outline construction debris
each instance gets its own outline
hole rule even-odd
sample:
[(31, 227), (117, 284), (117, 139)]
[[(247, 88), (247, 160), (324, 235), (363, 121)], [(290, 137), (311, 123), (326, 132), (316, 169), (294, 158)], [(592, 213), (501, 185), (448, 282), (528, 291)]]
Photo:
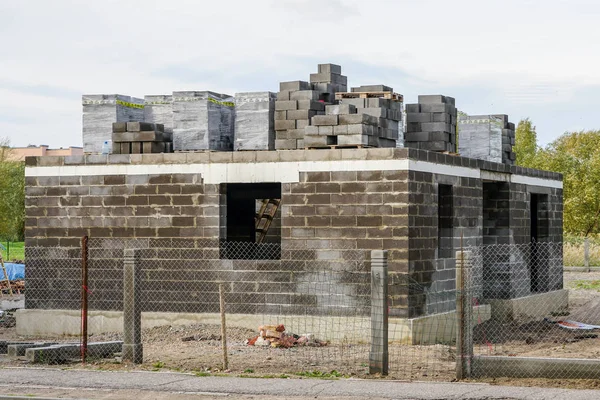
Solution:
[(256, 346), (260, 346), (278, 348), (289, 348), (299, 346), (321, 347), (326, 346), (328, 342), (316, 339), (312, 334), (306, 334), (298, 335), (291, 333), (286, 333), (284, 325), (280, 324), (278, 325), (267, 325), (259, 326), (259, 335), (245, 341), (247, 345)]

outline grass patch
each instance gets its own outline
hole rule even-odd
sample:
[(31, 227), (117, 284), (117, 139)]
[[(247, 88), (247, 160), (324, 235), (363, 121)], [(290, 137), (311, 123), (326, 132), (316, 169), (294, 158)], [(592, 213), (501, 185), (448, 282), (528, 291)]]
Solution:
[(592, 290), (599, 291), (600, 293), (600, 280), (576, 280), (578, 281), (573, 281), (571, 284), (573, 289), (582, 290)]
[(4, 261), (7, 262), (15, 260), (20, 261), (24, 261), (24, 242), (6, 242), (2, 241), (1, 243), (7, 250), (0, 250)]

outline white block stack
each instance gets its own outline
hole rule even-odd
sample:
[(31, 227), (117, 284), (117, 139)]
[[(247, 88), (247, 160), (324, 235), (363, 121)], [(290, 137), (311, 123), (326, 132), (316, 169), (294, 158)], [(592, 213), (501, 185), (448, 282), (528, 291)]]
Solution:
[(246, 92), (246, 93), (235, 93), (235, 137), (234, 150), (275, 150), (275, 138), (274, 119), (276, 94), (271, 92)]

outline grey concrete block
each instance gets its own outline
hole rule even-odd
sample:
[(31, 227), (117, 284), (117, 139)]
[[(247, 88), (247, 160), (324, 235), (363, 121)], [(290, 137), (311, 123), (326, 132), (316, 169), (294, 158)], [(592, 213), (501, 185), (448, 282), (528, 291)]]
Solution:
[(377, 125), (379, 121), (378, 118), (367, 114), (353, 114), (349, 115), (339, 115), (339, 125), (346, 124), (362, 124)]
[(397, 121), (401, 121), (402, 119), (402, 112), (397, 110), (387, 109), (387, 118), (391, 120)]
[(285, 130), (290, 129), (296, 129), (296, 124), (295, 120), (276, 120), (275, 123), (274, 127), (275, 131)]
[(424, 142), (429, 140), (429, 132), (409, 132), (405, 133), (404, 137), (406, 141), (415, 142)]
[(421, 125), (423, 131), (429, 131), (431, 132), (435, 131), (452, 132), (453, 128), (454, 127), (450, 124), (442, 122), (422, 122)]
[(319, 135), (319, 127), (317, 126), (308, 126), (304, 128), (304, 131), (305, 135)]
[(155, 129), (155, 128), (154, 124), (142, 122), (127, 122), (127, 131), (130, 132), (150, 131)]
[(426, 104), (420, 104), (420, 108), (421, 112), (444, 113), (450, 113), (448, 114), (455, 112), (455, 110), (452, 105), (443, 103), (428, 103)]
[(345, 126), (347, 126), (347, 134), (350, 135), (357, 135), (355, 134), (365, 135), (372, 134), (373, 132), (373, 126), (371, 126), (363, 124), (350, 124)]
[(357, 113), (360, 114), (364, 114), (372, 116), (378, 118), (386, 118), (387, 116), (387, 110), (384, 108), (363, 108), (361, 109), (357, 109)]
[(332, 145), (337, 145), (337, 137), (333, 136), (306, 136), (304, 139), (304, 145), (306, 148), (317, 147), (324, 147)]
[[(235, 137), (234, 150), (274, 150), (275, 130), (274, 132), (275, 105), (276, 94), (271, 92), (246, 92), (244, 93), (236, 93), (235, 100)], [(286, 116), (287, 111), (279, 111), (280, 115)]]
[(113, 133), (118, 132), (126, 132), (127, 130), (127, 123), (125, 122), (116, 122), (112, 124), (112, 131)]
[(330, 73), (336, 74), (340, 74), (341, 76), (342, 70), (340, 65), (332, 64), (318, 64), (318, 72), (321, 73), (332, 74)]
[(326, 115), (330, 115), (351, 114), (356, 114), (357, 112), (356, 107), (350, 104), (340, 104), (338, 105), (328, 105), (325, 107), (325, 111)]
[(418, 103), (421, 104), (444, 103), (447, 103), (446, 98), (445, 96), (441, 95), (419, 95), (418, 98)]
[(407, 113), (406, 116), (406, 121), (407, 123), (420, 122), (433, 122), (433, 114), (431, 113)]
[(277, 93), (277, 100), (285, 101), (289, 101), (291, 92), (290, 90), (284, 90)]
[(113, 143), (126, 142), (153, 142), (172, 141), (172, 134), (167, 133), (163, 132), (149, 131), (141, 131), (137, 132), (114, 132), (112, 135), (112, 139)]
[(296, 122), (296, 128), (298, 129), (302, 129), (310, 125), (310, 120), (308, 119), (297, 119)]
[(365, 135), (358, 134), (347, 134), (349, 135), (338, 136), (338, 145), (355, 146), (364, 146), (371, 145), (370, 139), (374, 137)]
[(286, 120), (287, 118), (287, 110), (279, 110), (274, 112), (274, 116), (275, 120)]
[(298, 100), (297, 103), (297, 109), (309, 109), (319, 111), (324, 111), (325, 109), (325, 104), (321, 102), (317, 101), (307, 100)]
[(310, 75), (310, 83), (332, 83), (336, 84), (347, 85), (347, 77), (343, 75), (332, 73), (314, 73)]
[(314, 116), (311, 120), (311, 125), (320, 126), (326, 126), (326, 125), (330, 126), (337, 125), (338, 123), (338, 115), (316, 115), (318, 116)]
[(48, 342), (38, 342), (36, 343), (16, 343), (7, 345), (7, 355), (12, 358), (16, 357), (25, 356), (26, 354), (26, 350), (29, 349), (45, 347), (57, 344), (53, 342), (52, 343)]
[(302, 90), (298, 91), (294, 91), (290, 93), (290, 100), (311, 100), (318, 101), (320, 98), (320, 93), (319, 91), (311, 90)]
[(333, 127), (333, 134), (337, 135), (341, 135), (348, 134), (348, 125), (337, 125)]
[(310, 119), (317, 114), (315, 110), (290, 110), (288, 111), (287, 112), (287, 119), (290, 120), (306, 120)]
[(367, 103), (366, 107), (371, 108), (379, 108), (381, 107), (386, 108), (390, 108), (390, 106), (391, 100), (387, 99), (375, 98), (368, 98), (370, 99), (366, 99)]
[(297, 110), (298, 108), (298, 101), (294, 100), (287, 101), (283, 100), (284, 101), (277, 100), (275, 103), (275, 110), (277, 111), (290, 110)]
[(351, 105), (357, 108), (365, 108), (367, 99), (355, 98), (345, 98), (340, 100), (340, 104), (344, 104)]
[(454, 119), (450, 114), (446, 113), (431, 113), (432, 117), (432, 122), (437, 122), (454, 123), (453, 119)]
[[(57, 344), (51, 346), (27, 349), (25, 355), (27, 360), (34, 363), (56, 363), (80, 357), (81, 351), (81, 344)], [(122, 352), (123, 341), (114, 341), (112, 342), (94, 342), (87, 345), (88, 356), (102, 358), (112, 358), (114, 354)]]
[(351, 92), (393, 92), (393, 88), (385, 85), (379, 84), (381, 85), (362, 85), (359, 87), (355, 87), (351, 88)]
[(333, 135), (333, 126), (318, 126), (318, 131), (319, 135)]
[(286, 82), (281, 82), (280, 85), (280, 91), (290, 91), (307, 90), (311, 90), (311, 87), (309, 83), (305, 81), (290, 81)]
[(278, 150), (296, 149), (297, 147), (297, 140), (295, 139), (276, 139), (275, 142), (275, 149)]
[(305, 130), (303, 129), (288, 129), (290, 130), (278, 131), (277, 132), (277, 139), (302, 139), (305, 135)]
[(406, 113), (412, 113), (429, 112), (427, 111), (422, 111), (421, 109), (421, 105), (419, 104), (406, 104), (405, 107)]

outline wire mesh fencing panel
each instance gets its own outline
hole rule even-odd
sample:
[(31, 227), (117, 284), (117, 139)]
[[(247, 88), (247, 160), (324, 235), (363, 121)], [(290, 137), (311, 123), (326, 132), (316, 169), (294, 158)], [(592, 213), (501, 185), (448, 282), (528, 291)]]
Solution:
[[(318, 369), (327, 373), (352, 374), (366, 372), (368, 365), (370, 310), (370, 275), (365, 251), (349, 249), (311, 249), (273, 244), (222, 242), (216, 240), (126, 239), (89, 239), (89, 331), (93, 340), (116, 341), (124, 339), (127, 347), (127, 335), (140, 335), (143, 346), (143, 359), (146, 364), (200, 372), (225, 368), (250, 373), (283, 374)], [(133, 302), (143, 317), (132, 332), (121, 332), (123, 310), (127, 313)], [(127, 249), (135, 266), (136, 275), (135, 282), (123, 274)], [(222, 309), (226, 319), (226, 332), (223, 336)], [(223, 353), (223, 337), (226, 341), (227, 354)], [(131, 287), (136, 287), (134, 303)]]
[(396, 298), (403, 297), (413, 305), (420, 304), (415, 308), (390, 309), (389, 326), (389, 356), (390, 376), (398, 379), (448, 381), (456, 378), (456, 353), (457, 319), (455, 308), (457, 292), (455, 288), (443, 291), (433, 291), (404, 274), (391, 275), (389, 279), (389, 293)]
[(566, 290), (571, 284), (564, 281), (563, 266), (563, 243), (538, 242), (518, 245), (493, 245), (469, 248), (472, 253), (473, 279), (471, 283), (477, 295), (473, 297), (473, 306), (489, 306), (489, 314), (475, 322), (473, 330), (474, 351), (473, 372), (475, 376), (504, 376), (560, 378), (600, 378), (600, 364), (597, 360), (600, 350), (600, 306), (600, 295), (592, 280), (580, 282), (577, 290)]

